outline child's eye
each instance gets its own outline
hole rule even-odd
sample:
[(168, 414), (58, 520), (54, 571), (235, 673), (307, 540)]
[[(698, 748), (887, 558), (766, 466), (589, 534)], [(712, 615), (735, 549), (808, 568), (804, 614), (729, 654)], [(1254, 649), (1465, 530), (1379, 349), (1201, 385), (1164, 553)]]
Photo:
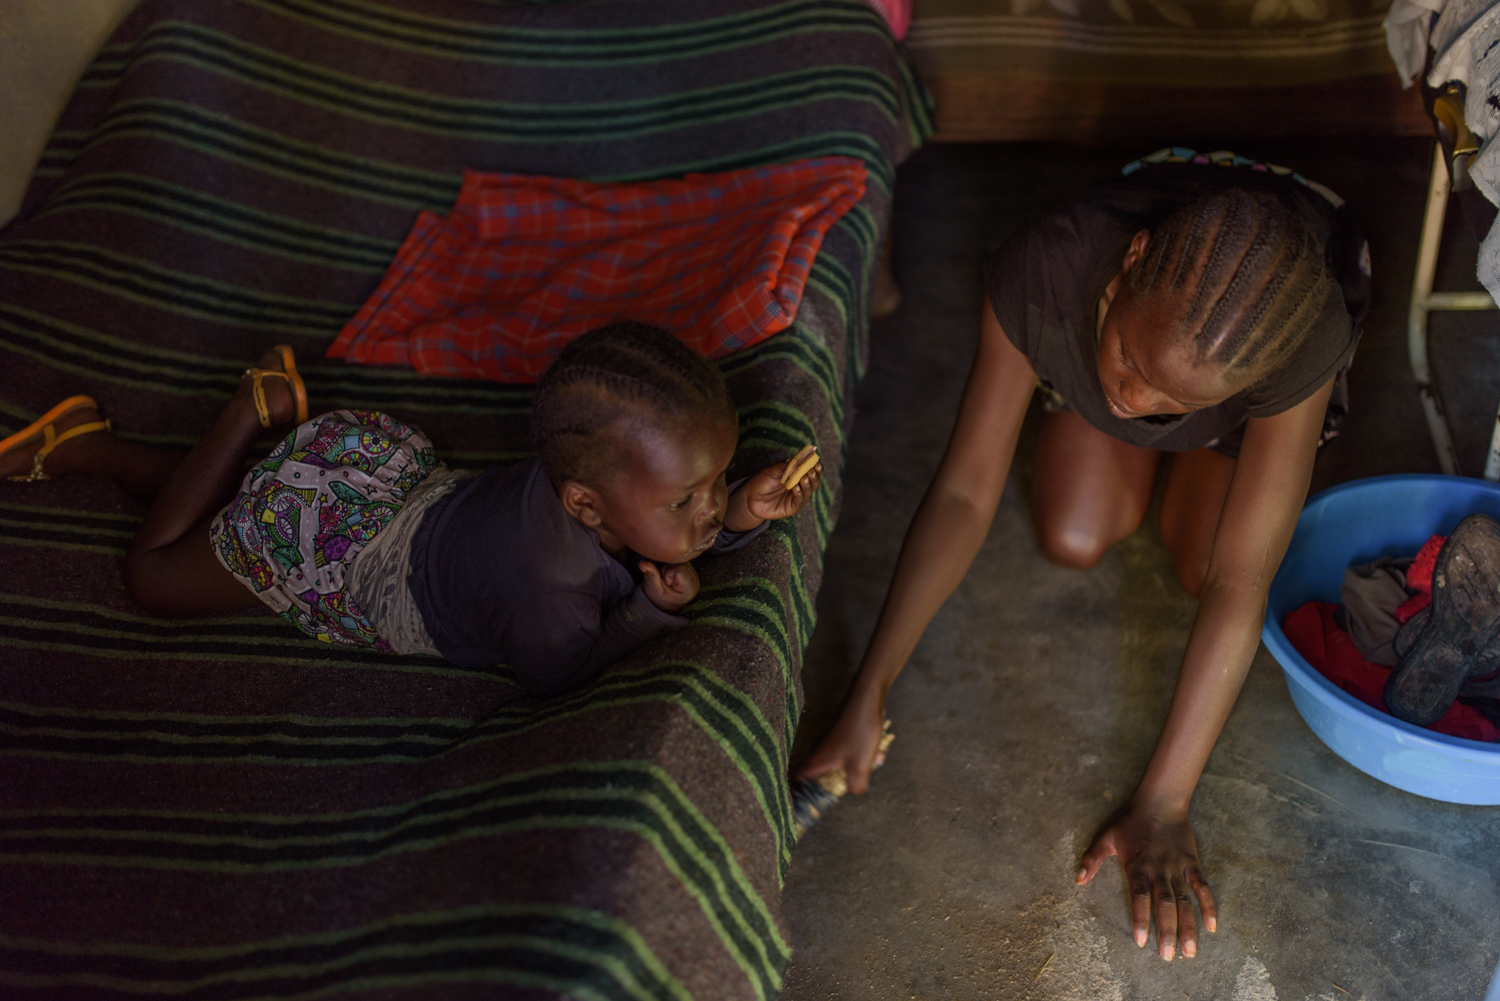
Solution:
[(678, 511), (684, 508), (692, 498), (685, 498), (673, 503), (669, 506), (669, 510)]

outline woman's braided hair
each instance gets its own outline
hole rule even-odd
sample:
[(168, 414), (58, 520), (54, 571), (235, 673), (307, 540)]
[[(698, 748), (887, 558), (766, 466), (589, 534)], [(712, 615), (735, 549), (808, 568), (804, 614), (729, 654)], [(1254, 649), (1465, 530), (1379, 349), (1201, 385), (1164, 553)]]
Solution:
[(1135, 294), (1167, 294), (1184, 304), (1178, 319), (1178, 335), (1190, 338), (1198, 362), (1211, 364), (1234, 383), (1253, 383), (1282, 367), (1302, 345), (1331, 299), (1343, 295), (1327, 266), (1322, 244), (1301, 218), (1280, 199), (1268, 193), (1231, 189), (1195, 200), (1171, 213), (1154, 231), (1145, 255), (1128, 273), (1124, 284)]
[(530, 434), (532, 446), (554, 484), (570, 480), (595, 485), (619, 457), (619, 434), (636, 432), (645, 427), (680, 429), (702, 423), (735, 426), (737, 415), (721, 372), (662, 328), (626, 320), (581, 335), (566, 346), (540, 380), (535, 393)]

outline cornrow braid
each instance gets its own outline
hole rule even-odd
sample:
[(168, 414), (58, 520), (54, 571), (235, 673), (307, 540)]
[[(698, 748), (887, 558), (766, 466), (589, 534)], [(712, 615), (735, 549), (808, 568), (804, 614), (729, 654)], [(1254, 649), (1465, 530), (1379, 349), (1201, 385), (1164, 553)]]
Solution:
[(1231, 189), (1195, 200), (1173, 212), (1156, 228), (1143, 258), (1126, 275), (1126, 286), (1136, 295), (1169, 295), (1186, 305), (1178, 318), (1179, 335), (1190, 337), (1198, 363), (1209, 363), (1237, 383), (1253, 383), (1282, 367), (1302, 345), (1331, 299), (1343, 293), (1326, 265), (1324, 247), (1301, 218), (1270, 193)]
[(721, 372), (662, 328), (626, 320), (581, 335), (566, 346), (540, 380), (534, 398), (530, 432), (532, 445), (553, 483), (569, 480), (596, 484), (618, 458), (619, 425), (687, 427), (696, 421), (734, 425), (736, 413)]

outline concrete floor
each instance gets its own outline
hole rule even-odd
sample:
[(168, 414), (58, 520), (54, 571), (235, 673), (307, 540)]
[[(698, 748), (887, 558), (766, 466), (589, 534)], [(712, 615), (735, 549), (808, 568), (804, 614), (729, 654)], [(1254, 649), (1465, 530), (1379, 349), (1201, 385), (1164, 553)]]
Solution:
[[(1191, 813), (1222, 921), (1195, 959), (1166, 963), (1132, 943), (1119, 865), (1111, 861), (1090, 887), (1073, 887), (1078, 858), (1098, 826), (1132, 790), (1163, 719), (1195, 605), (1177, 586), (1152, 518), (1091, 573), (1055, 569), (1037, 554), (1027, 512), (1033, 419), (989, 541), (959, 591), (938, 616), (894, 690), (888, 710), (898, 739), (868, 794), (842, 803), (798, 845), (783, 901), (796, 949), (784, 1001), (824, 999), (1137, 999), (1251, 1001), (1478, 1001), (1500, 954), (1500, 809), (1443, 805), (1390, 788), (1351, 768), (1321, 744), (1296, 714), (1275, 661), (1263, 650), (1203, 776)], [(830, 547), (817, 631), (804, 675), (808, 703), (794, 758), (800, 761), (831, 721), (875, 619), (906, 526), (942, 453), (972, 351), (980, 292), (979, 259), (1027, 217), (1156, 146), (1068, 151), (1054, 147), (928, 147), (903, 168), (898, 184), (896, 264), (904, 308), (874, 329), (871, 374), (861, 387), (843, 511)], [(1377, 296), (1353, 375), (1350, 429), (1320, 459), (1315, 487), (1386, 472), (1437, 471), (1405, 359), (1404, 323), (1430, 152), (1427, 142), (1261, 143), (1202, 142), (1298, 167), (1359, 205), (1373, 251)], [(1433, 341), (1465, 461), (1479, 469), (1496, 403), (1500, 317), (1439, 317)], [(1458, 222), (1438, 287), (1474, 288), (1474, 242)]]

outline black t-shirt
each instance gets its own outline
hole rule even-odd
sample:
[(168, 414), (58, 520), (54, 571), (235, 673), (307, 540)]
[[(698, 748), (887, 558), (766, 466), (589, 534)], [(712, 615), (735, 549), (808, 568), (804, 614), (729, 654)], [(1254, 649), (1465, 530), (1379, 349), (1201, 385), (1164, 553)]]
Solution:
[[(1291, 178), (1244, 167), (1167, 163), (1146, 166), (1130, 176), (1102, 183), (1065, 205), (1027, 224), (984, 264), (987, 295), (1003, 330), (1042, 378), (1093, 426), (1119, 440), (1149, 448), (1184, 452), (1206, 446), (1239, 428), (1250, 417), (1269, 417), (1302, 402), (1349, 364), (1358, 342), (1370, 295), (1368, 250), (1347, 206), (1335, 208), (1324, 196)], [(1135, 232), (1153, 228), (1175, 209), (1197, 198), (1231, 188), (1269, 191), (1288, 203), (1323, 244), (1329, 270), (1343, 290), (1343, 303), (1331, 300), (1298, 353), (1271, 376), (1215, 406), (1176, 417), (1118, 418), (1109, 411), (1097, 372), (1097, 302), (1118, 271)]]
[[(596, 533), (569, 515), (537, 459), (490, 470), (459, 486), (425, 513), (412, 543), (408, 587), (437, 650), (450, 662), (475, 669), (506, 662), (529, 693), (546, 698), (578, 687), (661, 631), (686, 626), (689, 620), (660, 610), (646, 597), (634, 559), (626, 566), (603, 550)], [(759, 536), (769, 523), (745, 533), (722, 530), (709, 555), (739, 549)]]

